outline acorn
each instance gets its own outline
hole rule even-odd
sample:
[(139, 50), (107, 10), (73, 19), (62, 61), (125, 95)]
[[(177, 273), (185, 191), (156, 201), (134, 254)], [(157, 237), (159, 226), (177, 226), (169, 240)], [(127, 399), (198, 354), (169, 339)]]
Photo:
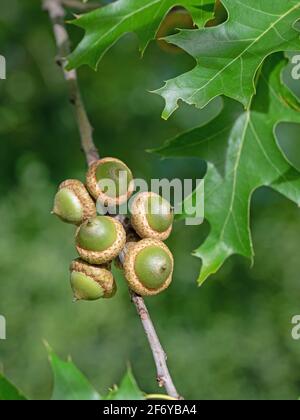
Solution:
[(101, 265), (111, 261), (119, 255), (126, 243), (126, 233), (121, 223), (113, 218), (106, 216), (98, 216), (84, 222), (77, 231), (76, 238), (76, 248), (81, 258), (91, 264)]
[(67, 223), (78, 225), (82, 224), (86, 220), (96, 216), (96, 207), (94, 202), (90, 196), (83, 183), (77, 180), (70, 179), (65, 181), (60, 185), (54, 201), (54, 208), (52, 213), (58, 216), (63, 221)]
[[(114, 158), (104, 158), (92, 164), (87, 173), (87, 179), (86, 181), (88, 190), (92, 196), (106, 206), (120, 205), (126, 202), (131, 196), (134, 190), (134, 184), (132, 172), (130, 170), (121, 160)], [(114, 191), (110, 191), (105, 181), (113, 181), (115, 187)]]
[(152, 239), (145, 239), (139, 242), (130, 244), (128, 247), (124, 260), (124, 274), (130, 288), (139, 295), (144, 296), (151, 296), (156, 295), (168, 288), (172, 280), (174, 265), (174, 259), (172, 253), (164, 243), (158, 240)]
[(74, 296), (74, 301), (83, 300), (90, 301), (97, 300), (101, 298), (110, 298), (114, 296), (116, 292), (116, 284), (113, 276), (110, 270), (110, 265), (96, 266), (91, 265), (80, 259), (75, 259), (70, 266), (70, 281)]
[(157, 194), (150, 192), (138, 194), (134, 200), (131, 209), (132, 216), (131, 219), (132, 226), (141, 238), (152, 238), (164, 241), (171, 235), (174, 218), (173, 211), (169, 202)]

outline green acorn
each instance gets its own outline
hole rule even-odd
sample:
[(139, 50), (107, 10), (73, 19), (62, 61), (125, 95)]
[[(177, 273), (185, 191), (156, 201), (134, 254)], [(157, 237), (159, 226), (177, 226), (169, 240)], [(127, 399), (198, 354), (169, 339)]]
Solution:
[[(134, 184), (132, 172), (130, 170), (121, 160), (114, 158), (104, 158), (92, 164), (87, 173), (87, 187), (90, 193), (94, 198), (94, 199), (99, 201), (106, 206), (111, 206), (120, 205), (126, 202), (131, 196), (134, 190)], [(106, 181), (113, 181), (114, 191), (110, 191), (105, 182)]]
[(131, 220), (132, 226), (141, 238), (152, 238), (164, 241), (171, 235), (174, 218), (173, 212), (169, 202), (157, 194), (151, 192), (139, 193), (133, 202), (131, 210), (132, 215)]
[(126, 243), (126, 233), (121, 223), (113, 218), (106, 216), (97, 216), (97, 217), (90, 219), (80, 226), (76, 235), (76, 244), (77, 250), (81, 258), (91, 264), (101, 265), (111, 261), (119, 255)]
[(172, 254), (166, 245), (161, 241), (153, 239), (145, 239), (139, 242), (129, 244), (124, 261), (124, 273), (129, 286), (134, 292), (142, 296), (151, 296), (156, 295), (168, 288), (172, 280), (174, 265), (174, 259)]
[(70, 270), (70, 281), (74, 296), (74, 301), (83, 300), (90, 301), (97, 300), (101, 298), (110, 298), (114, 296), (116, 292), (116, 284), (113, 276), (110, 270), (110, 265), (96, 266), (91, 265), (80, 259), (77, 259), (71, 263)]
[(59, 187), (59, 189), (55, 197), (54, 204), (53, 214), (57, 215), (61, 220), (67, 223), (78, 225), (82, 224), (86, 220), (96, 216), (96, 207), (94, 202), (90, 196), (83, 183), (77, 180), (70, 179), (63, 182)]

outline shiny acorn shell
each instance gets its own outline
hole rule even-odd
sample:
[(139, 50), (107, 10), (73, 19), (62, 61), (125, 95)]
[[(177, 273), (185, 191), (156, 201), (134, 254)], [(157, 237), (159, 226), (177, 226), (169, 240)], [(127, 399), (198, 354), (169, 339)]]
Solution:
[[(60, 185), (57, 193), (55, 199), (53, 213), (59, 217), (64, 222), (77, 225), (81, 225), (84, 221), (88, 219), (96, 216), (96, 206), (93, 200), (89, 194), (83, 183), (77, 180), (71, 179), (65, 181)], [(72, 217), (72, 216), (63, 215), (59, 207), (58, 200), (59, 194), (65, 190), (72, 194), (78, 201), (78, 203), (81, 207), (81, 216)]]
[(137, 195), (134, 200), (131, 207), (131, 223), (134, 229), (141, 238), (151, 238), (159, 240), (164, 241), (170, 237), (173, 227), (173, 222), (166, 230), (162, 232), (157, 231), (152, 228), (149, 223), (145, 209), (147, 208), (147, 201), (152, 198), (162, 198), (155, 193), (149, 192), (145, 192)]
[(98, 183), (96, 173), (97, 175), (97, 170), (99, 166), (108, 163), (115, 163), (123, 165), (126, 170), (130, 173), (132, 178), (132, 173), (125, 163), (120, 160), (115, 158), (108, 157), (102, 159), (95, 162), (89, 167), (86, 178), (86, 184), (90, 194), (95, 198), (93, 199), (98, 200), (103, 204), (108, 207), (110, 206), (121, 205), (127, 202), (130, 198), (133, 193), (134, 189), (134, 180), (131, 181), (128, 188), (127, 193), (120, 196), (115, 197), (111, 197), (104, 193), (99, 186)]
[[(126, 251), (123, 265), (125, 277), (131, 290), (132, 290), (137, 294), (141, 296), (153, 296), (158, 294), (162, 292), (168, 288), (172, 281), (174, 266), (174, 259), (172, 254), (168, 247), (160, 240), (150, 239), (144, 239), (140, 241), (135, 243), (130, 243), (126, 245)], [(171, 263), (171, 272), (169, 276), (161, 286), (155, 289), (146, 287), (140, 280), (136, 272), (135, 265), (138, 255), (148, 247), (157, 247), (162, 249), (169, 256)]]
[[(82, 259), (87, 262), (91, 264), (100, 265), (105, 263), (110, 262), (118, 256), (124, 247), (126, 243), (126, 233), (121, 223), (113, 218), (106, 216), (99, 216), (95, 218), (87, 221), (82, 225), (78, 229), (76, 235), (76, 247), (77, 251)], [(88, 249), (83, 248), (79, 243), (79, 239), (80, 230), (90, 222), (97, 218), (101, 218), (108, 219), (112, 222), (115, 228), (116, 232), (116, 238), (112, 245), (106, 249), (102, 251), (95, 251)]]
[[(75, 300), (96, 300), (102, 298), (110, 298), (114, 296), (116, 292), (116, 284), (113, 275), (110, 270), (110, 263), (102, 266), (94, 266), (89, 264), (81, 259), (76, 259), (70, 264), (71, 284), (73, 291)], [(77, 280), (73, 278), (74, 274), (82, 275), (84, 281), (82, 284), (80, 278)]]

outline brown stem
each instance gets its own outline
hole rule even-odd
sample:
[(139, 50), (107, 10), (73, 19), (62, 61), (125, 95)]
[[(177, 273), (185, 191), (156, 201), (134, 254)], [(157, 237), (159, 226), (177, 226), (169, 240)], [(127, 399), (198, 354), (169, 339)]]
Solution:
[(76, 70), (66, 71), (65, 66), (66, 57), (70, 54), (70, 44), (69, 37), (64, 24), (65, 11), (60, 0), (44, 0), (43, 5), (44, 10), (47, 11), (52, 22), (54, 35), (58, 51), (56, 62), (62, 67), (63, 73), (69, 89), (69, 95), (70, 101), (74, 107), (81, 138), (81, 142), (82, 148), (85, 154), (88, 165), (99, 159), (99, 155), (94, 143), (92, 134), (93, 130), (89, 120), (82, 100), (77, 78), (77, 74)]
[(161, 344), (151, 319), (143, 298), (132, 292), (131, 291), (132, 301), (136, 307), (137, 311), (142, 323), (149, 342), (155, 363), (157, 372), (157, 380), (159, 387), (164, 387), (166, 391), (169, 396), (177, 399), (181, 399), (176, 389), (170, 374), (167, 364), (167, 357)]
[[(68, 55), (70, 51), (69, 43), (70, 45), (69, 37), (64, 24), (65, 11), (62, 4), (64, 0), (43, 0), (43, 7), (48, 13), (53, 26), (53, 30), (58, 50), (58, 55), (57, 62), (62, 68), (65, 79), (69, 87), (70, 100), (75, 108), (77, 123), (80, 131), (82, 148), (85, 154), (88, 165), (99, 159), (99, 154), (93, 141), (92, 130), (81, 96), (76, 71), (74, 70), (68, 72), (65, 68), (65, 59)], [(179, 399), (180, 397), (174, 385), (166, 363), (166, 355), (162, 347), (151, 319), (143, 298), (131, 292), (131, 297), (140, 318), (150, 346), (156, 366), (158, 383), (160, 387), (164, 387), (169, 396), (174, 398)]]
[[(167, 356), (161, 344), (153, 323), (143, 298), (130, 290), (131, 299), (135, 306), (142, 323), (145, 332), (150, 346), (156, 367), (157, 375), (157, 380), (159, 387), (164, 387), (168, 395), (176, 399), (182, 399), (178, 393), (174, 384), (167, 365)], [(123, 264), (127, 251), (126, 246), (119, 257), (121, 264)]]

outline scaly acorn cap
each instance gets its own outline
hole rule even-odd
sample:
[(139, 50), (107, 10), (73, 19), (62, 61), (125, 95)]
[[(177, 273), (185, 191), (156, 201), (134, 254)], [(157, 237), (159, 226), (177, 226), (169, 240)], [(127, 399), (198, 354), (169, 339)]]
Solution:
[(60, 185), (54, 201), (54, 205), (53, 214), (57, 215), (61, 220), (67, 223), (78, 225), (82, 224), (86, 220), (96, 216), (96, 207), (94, 201), (93, 201), (83, 183), (77, 180), (70, 179), (65, 181)]
[(156, 295), (168, 288), (172, 280), (174, 265), (174, 259), (172, 254), (168, 247), (163, 242), (153, 239), (145, 239), (139, 242), (128, 244), (123, 266), (126, 279), (130, 288), (139, 295), (144, 296), (151, 296)]
[[(134, 182), (132, 173), (125, 163), (118, 159), (108, 157), (95, 162), (89, 168), (87, 173), (86, 184), (89, 191), (96, 201), (98, 200), (107, 207), (122, 204), (129, 200), (134, 190)], [(110, 193), (105, 186), (105, 180), (113, 181), (116, 188), (114, 192)], [(126, 178), (121, 176), (124, 172), (126, 174)], [(101, 186), (101, 181), (104, 181), (104, 185)]]
[(131, 221), (133, 227), (141, 238), (151, 238), (165, 241), (170, 235), (172, 231), (174, 216), (170, 203), (168, 201), (157, 194), (150, 192), (145, 192), (137, 195), (132, 204), (131, 213), (132, 214)]
[(126, 233), (121, 223), (113, 218), (106, 216), (98, 216), (88, 220), (78, 228), (76, 235), (76, 248), (81, 258), (91, 264), (100, 265), (111, 261), (119, 255), (126, 243)]
[(110, 270), (110, 265), (96, 266), (91, 265), (80, 259), (75, 259), (70, 266), (70, 281), (74, 296), (74, 301), (83, 300), (91, 301), (93, 300), (97, 300), (101, 298), (110, 298), (114, 296), (116, 292), (116, 284), (113, 276)]

